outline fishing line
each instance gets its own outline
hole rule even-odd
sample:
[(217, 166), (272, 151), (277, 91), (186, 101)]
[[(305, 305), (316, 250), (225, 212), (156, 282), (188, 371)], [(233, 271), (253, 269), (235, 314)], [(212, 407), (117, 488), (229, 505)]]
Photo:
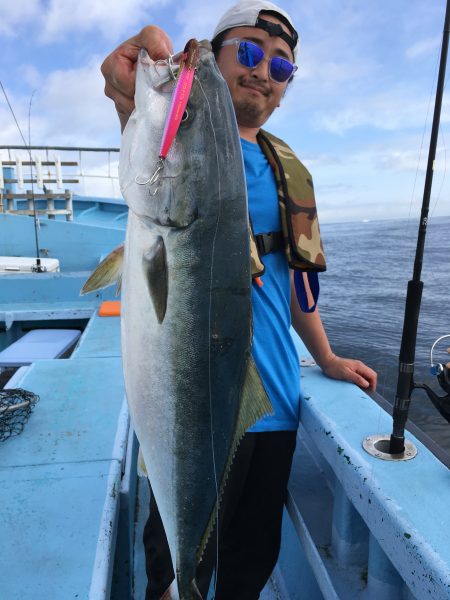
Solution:
[(443, 145), (444, 163), (444, 170), (441, 181), (440, 187), (438, 192), (433, 206), (430, 212), (430, 220), (434, 215), (434, 211), (436, 210), (437, 206), (442, 194), (442, 192), (446, 178), (447, 166), (447, 153), (444, 133), (440, 125), (439, 130), (439, 135), (441, 139)]
[[(212, 295), (210, 291), (209, 300), (208, 327), (209, 334), (208, 339), (208, 366), (209, 388), (210, 416), (210, 424), (212, 448), (212, 453), (214, 476), (216, 491), (216, 562), (214, 586), (214, 596), (216, 592), (218, 578), (219, 548), (219, 492), (214, 444), (214, 435), (213, 418), (211, 380), (211, 324), (212, 302)], [(218, 227), (221, 215), (222, 200), (221, 191), (221, 177), (219, 160), (216, 134), (212, 118), (211, 106), (198, 77), (195, 78), (198, 83), (208, 108), (208, 114), (214, 139), (214, 144), (218, 176), (218, 215), (216, 221), (212, 244), (210, 276), (210, 290), (212, 287), (215, 250)]]
[[(440, 125), (439, 130), (439, 136), (442, 141), (443, 145), (444, 155), (444, 171), (442, 176), (439, 190), (436, 196), (434, 204), (430, 211), (429, 221), (434, 217), (434, 213), (436, 209), (441, 198), (444, 185), (446, 179), (447, 165), (447, 154), (444, 133)], [(430, 276), (435, 282), (437, 279), (435, 273), (434, 266), (431, 262), (429, 269)]]
[[(442, 192), (446, 178), (447, 166), (447, 151), (446, 147), (444, 131), (443, 130), (441, 122), (439, 125), (439, 136), (442, 142), (444, 154), (444, 172), (441, 180), (441, 184), (433, 207), (430, 212), (430, 218), (434, 216), (434, 211), (436, 210), (437, 206), (442, 194)], [(444, 94), (446, 85), (444, 82), (443, 92)]]
[(29, 140), (28, 145), (25, 139), (5, 89), (1, 80), (0, 81), (0, 85), (5, 98), (25, 147), (28, 151), (30, 162), (30, 173), (32, 197), (33, 211), (35, 235), (36, 255), (36, 266), (31, 269), (35, 272), (42, 272), (46, 269), (42, 268), (40, 260), (40, 253), (38, 235), (38, 226), (34, 191), (33, 172), (31, 149), (31, 108), (33, 97), (36, 91), (36, 90), (33, 91), (30, 98), (28, 116), (28, 134)]
[(39, 240), (38, 237), (38, 223), (34, 190), (33, 173), (33, 169), (31, 153), (31, 109), (33, 97), (36, 91), (35, 89), (31, 95), (29, 104), (28, 119), (28, 149), (30, 160), (30, 174), (32, 197), (33, 208), (34, 228), (35, 234), (36, 256), (36, 267), (31, 270), (38, 272), (42, 272), (47, 269), (42, 269), (40, 258)]
[[(434, 204), (430, 211), (429, 219), (433, 218), (436, 209), (441, 198), (442, 194), (443, 187), (446, 180), (447, 166), (447, 150), (445, 140), (445, 136), (441, 122), (439, 125), (439, 138), (442, 140), (444, 158), (443, 156), (444, 169), (438, 193), (437, 193)], [(430, 272), (433, 278), (435, 278), (435, 274), (434, 272), (433, 265), (431, 265)], [(445, 91), (446, 83), (445, 81), (443, 89), (443, 94)]]
[[(407, 230), (407, 235), (409, 238), (409, 231), (411, 224), (411, 219), (412, 207), (414, 200), (416, 186), (422, 154), (424, 144), (424, 140), (427, 127), (428, 119), (431, 105), (433, 97), (433, 92), (435, 87), (440, 59), (439, 52), (436, 61), (434, 74), (432, 82), (427, 110), (422, 133), (422, 137), (419, 152), (419, 154), (411, 198), (409, 209), (408, 217)], [(415, 248), (411, 247), (409, 255), (410, 260)]]

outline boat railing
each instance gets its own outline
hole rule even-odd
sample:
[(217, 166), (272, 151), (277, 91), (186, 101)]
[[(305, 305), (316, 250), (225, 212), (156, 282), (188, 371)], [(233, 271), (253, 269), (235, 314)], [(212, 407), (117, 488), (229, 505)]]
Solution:
[(121, 198), (118, 182), (118, 148), (75, 147), (59, 146), (10, 146), (0, 146), (0, 212), (24, 215), (45, 215), (51, 219), (63, 214), (68, 221), (73, 219), (73, 196), (77, 194), (86, 197), (98, 197)]
[[(355, 386), (331, 380), (323, 375), (318, 367), (307, 364), (313, 368), (303, 368), (302, 383), (304, 395), (301, 411), (301, 424), (294, 461), (287, 505), (289, 518), (285, 520), (281, 555), (275, 574), (277, 587), (286, 591), (286, 597), (294, 597), (298, 585), (310, 591), (300, 597), (333, 599), (382, 598), (389, 600), (420, 598), (448, 599), (450, 587), (449, 551), (445, 529), (447, 521), (445, 499), (448, 488), (448, 466), (442, 462), (439, 451), (417, 428), (409, 426), (408, 438), (417, 446), (418, 454), (411, 460), (381, 460), (366, 453), (362, 445), (367, 436), (389, 432), (392, 407), (373, 393), (370, 397)], [(307, 355), (306, 350), (299, 344), (300, 355)]]

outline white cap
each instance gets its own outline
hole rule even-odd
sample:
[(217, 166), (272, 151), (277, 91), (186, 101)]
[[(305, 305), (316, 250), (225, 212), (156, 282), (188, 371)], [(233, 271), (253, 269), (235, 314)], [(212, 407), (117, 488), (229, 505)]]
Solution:
[(243, 0), (232, 7), (221, 17), (213, 35), (213, 39), (222, 32), (236, 27), (247, 26), (256, 27), (259, 15), (261, 11), (274, 12), (281, 16), (281, 21), (286, 21), (286, 25), (292, 29), (289, 42), (286, 38), (284, 38), (291, 48), (295, 60), (298, 52), (298, 35), (291, 19), (287, 12), (270, 2), (263, 0)]

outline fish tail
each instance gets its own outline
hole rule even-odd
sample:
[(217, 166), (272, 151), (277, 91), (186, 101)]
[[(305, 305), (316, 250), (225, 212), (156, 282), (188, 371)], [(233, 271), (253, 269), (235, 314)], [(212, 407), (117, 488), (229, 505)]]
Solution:
[(176, 580), (174, 579), (168, 589), (165, 591), (160, 600), (179, 600), (178, 590), (177, 589)]
[(190, 582), (183, 582), (178, 576), (177, 579), (174, 579), (169, 587), (165, 592), (161, 598), (161, 600), (204, 600), (200, 592), (194, 579)]
[(199, 590), (196, 583), (195, 578), (190, 579), (185, 577), (181, 578), (179, 574), (177, 576), (177, 584), (178, 588), (179, 600), (204, 600), (202, 595)]

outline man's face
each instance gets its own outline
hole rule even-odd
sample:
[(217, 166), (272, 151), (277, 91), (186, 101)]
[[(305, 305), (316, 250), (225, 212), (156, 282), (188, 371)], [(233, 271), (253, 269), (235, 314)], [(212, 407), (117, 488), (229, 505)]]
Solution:
[[(237, 27), (227, 32), (224, 41), (231, 38), (243, 38), (256, 43), (264, 50), (265, 54), (264, 60), (254, 69), (247, 68), (239, 64), (236, 57), (236, 45), (222, 47), (216, 60), (220, 70), (229, 87), (235, 110), (238, 125), (250, 128), (259, 128), (265, 123), (280, 102), (288, 84), (274, 82), (269, 76), (269, 64), (267, 59), (273, 56), (281, 56), (292, 62), (293, 60), (292, 52), (286, 42), (277, 36), (270, 37), (267, 31), (254, 27)], [(274, 16), (262, 14), (265, 20), (280, 24), (286, 32), (290, 35), (289, 29)]]

